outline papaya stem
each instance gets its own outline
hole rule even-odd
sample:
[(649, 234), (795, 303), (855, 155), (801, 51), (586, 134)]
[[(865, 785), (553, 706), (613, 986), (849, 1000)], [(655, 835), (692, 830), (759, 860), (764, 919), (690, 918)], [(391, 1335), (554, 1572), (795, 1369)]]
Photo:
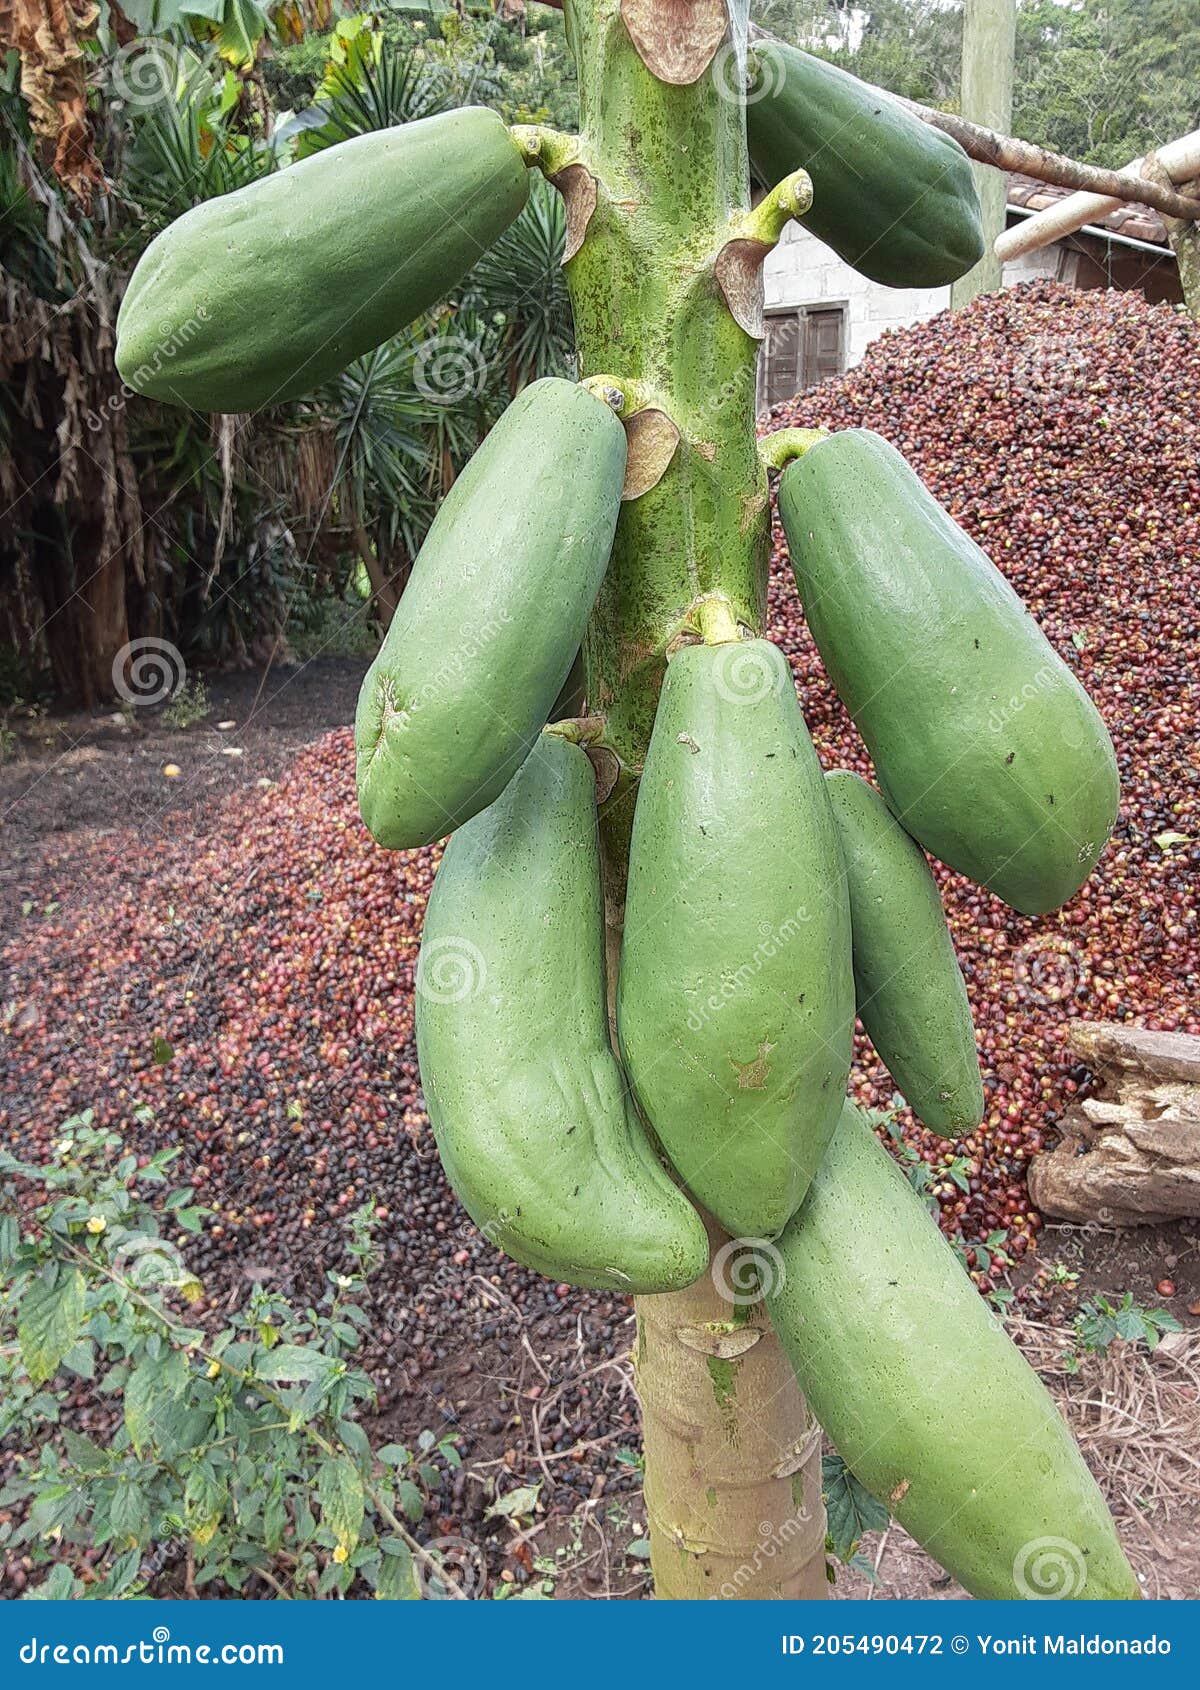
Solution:
[(696, 609), (696, 622), (705, 644), (712, 645), (727, 643), (740, 639), (741, 635), (736, 615), (729, 600), (721, 595), (712, 595), (700, 601)]
[[(601, 391), (617, 389), (625, 403), (632, 464), (610, 560), (584, 643), (588, 701), (606, 714), (605, 744), (588, 749), (598, 776), (610, 989), (619, 965), (632, 817), (668, 655), (680, 641), (695, 638), (702, 603), (714, 637), (730, 639), (764, 625), (770, 531), (767, 474), (754, 444), (756, 339), (733, 315), (713, 268), (723, 246), (764, 247), (757, 229), (786, 221), (783, 194), (754, 225), (743, 109), (711, 75), (671, 85), (648, 70), (624, 21), (622, 0), (565, 0), (566, 31), (579, 76), (581, 149), (600, 186), (583, 239), (566, 264), (582, 373)], [(714, 1230), (715, 1268), (684, 1292), (638, 1298), (637, 1384), (642, 1402), (652, 1569), (658, 1598), (821, 1598), (827, 1594), (819, 1440), (779, 1341), (758, 1306), (744, 1312), (755, 1336), (748, 1354), (695, 1349), (695, 1330), (732, 1317), (718, 1284), (726, 1240)], [(744, 44), (744, 25), (732, 8), (734, 45)], [(664, 873), (687, 874), (686, 861), (664, 865)], [(738, 235), (744, 217), (755, 232)]]
[(605, 718), (601, 715), (591, 715), (582, 717), (562, 718), (555, 722), (549, 723), (542, 729), (543, 734), (556, 735), (573, 744), (583, 747), (597, 744), (602, 740), (606, 723)]
[(798, 169), (782, 180), (749, 212), (731, 221), (733, 236), (756, 241), (773, 248), (778, 243), (788, 222), (801, 217), (811, 208), (814, 188), (806, 170)]
[(559, 131), (543, 125), (518, 124), (510, 126), (508, 132), (521, 153), (527, 168), (538, 167), (549, 178), (580, 158), (581, 148), (579, 136)]
[(809, 429), (794, 427), (787, 427), (769, 433), (760, 440), (758, 446), (759, 458), (768, 469), (782, 470), (787, 464), (801, 457), (821, 440), (829, 437), (830, 431), (822, 428)]

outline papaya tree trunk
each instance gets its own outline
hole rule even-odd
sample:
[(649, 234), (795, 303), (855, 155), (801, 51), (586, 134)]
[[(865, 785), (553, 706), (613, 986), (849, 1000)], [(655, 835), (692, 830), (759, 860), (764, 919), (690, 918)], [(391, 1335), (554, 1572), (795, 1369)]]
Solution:
[(639, 1298), (635, 1368), (643, 1419), (645, 1494), (656, 1596), (660, 1599), (813, 1599), (828, 1595), (824, 1556), (825, 1519), (821, 1491), (821, 1432), (804, 1401), (760, 1300), (736, 1289), (743, 1280), (723, 1234), (709, 1221), (713, 1260), (709, 1274), (682, 1293)]
[[(597, 753), (611, 969), (619, 948), (634, 800), (669, 651), (678, 641), (699, 638), (714, 615), (757, 633), (763, 628), (769, 543), (769, 492), (755, 437), (757, 270), (771, 242), (770, 211), (751, 214), (744, 111), (738, 83), (745, 46), (744, 23), (729, 30), (725, 0), (565, 0), (566, 26), (579, 74), (580, 141), (547, 140), (540, 163), (568, 202), (567, 272), (583, 378), (608, 378), (629, 436), (629, 468), (611, 562), (585, 641), (588, 708), (604, 718), (603, 747)], [(637, 1377), (645, 1424), (646, 1490), (656, 1591), (660, 1597), (773, 1598), (826, 1594), (818, 1440), (791, 1371), (760, 1304), (722, 1295), (725, 1239), (714, 1231), (714, 1271), (686, 1292), (637, 1299)]]

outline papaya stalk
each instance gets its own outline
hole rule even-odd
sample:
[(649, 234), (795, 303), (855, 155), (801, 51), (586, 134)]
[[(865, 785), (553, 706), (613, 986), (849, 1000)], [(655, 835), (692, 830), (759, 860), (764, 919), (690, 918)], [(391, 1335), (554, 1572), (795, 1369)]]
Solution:
[[(581, 130), (577, 148), (522, 140), (529, 161), (556, 154), (547, 172), (565, 193), (569, 224), (586, 223), (566, 266), (582, 376), (594, 388), (617, 389), (630, 446), (625, 489), (610, 564), (584, 638), (588, 710), (605, 718), (604, 743), (615, 760), (616, 781), (600, 812), (611, 988), (620, 944), (634, 801), (669, 653), (683, 640), (733, 639), (763, 628), (769, 543), (768, 486), (754, 431), (758, 269), (788, 218), (806, 208), (810, 191), (805, 173), (796, 171), (752, 215), (743, 107), (711, 67), (725, 30), (684, 28), (679, 8), (606, 0), (565, 0), (566, 26), (579, 77)], [(759, 1302), (730, 1302), (725, 1234), (709, 1223), (715, 1268), (685, 1291), (637, 1299), (636, 1376), (644, 1414), (647, 1505), (655, 1589), (659, 1598), (818, 1598), (826, 1593), (819, 1439), (783, 1352)], [(701, 18), (725, 11), (720, 1), (692, 8)]]

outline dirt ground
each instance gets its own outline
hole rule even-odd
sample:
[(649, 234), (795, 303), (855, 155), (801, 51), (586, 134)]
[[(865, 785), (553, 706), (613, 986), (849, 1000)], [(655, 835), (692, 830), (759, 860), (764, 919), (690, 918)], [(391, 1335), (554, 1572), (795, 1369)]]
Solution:
[[(541, 1578), (556, 1596), (638, 1598), (648, 1591), (637, 1445), (637, 1415), (627, 1357), (633, 1315), (618, 1302), (553, 1296), (518, 1309), (480, 1275), (461, 1303), (431, 1305), (423, 1316), (426, 1366), (384, 1381), (379, 1434), (412, 1438), (426, 1425), (448, 1421), (462, 1432), (469, 1458), (430, 1523), (435, 1535), (488, 1537), (488, 1567), (521, 1584)], [(202, 836), (207, 814), (235, 787), (274, 780), (300, 746), (351, 720), (365, 661), (331, 658), (297, 667), (208, 677), (211, 709), (204, 720), (182, 729), (111, 713), (12, 718), (14, 739), (0, 768), (0, 906), (7, 924), (18, 901), (45, 891), (41, 862), (47, 851), (180, 810)], [(1139, 1301), (1169, 1307), (1193, 1330), (1189, 1307), (1200, 1303), (1200, 1234), (1191, 1223), (1122, 1233), (1046, 1226), (1039, 1262), (1057, 1262), (1078, 1281), (1064, 1286), (1056, 1307), (1063, 1317), (1088, 1296), (1132, 1290)], [(1131, 1491), (1114, 1497), (1149, 1595), (1195, 1596), (1200, 1583), (1200, 1512), (1189, 1505), (1166, 1508)], [(863, 1545), (879, 1582), (843, 1569), (834, 1596), (963, 1598), (896, 1525)], [(544, 1484), (545, 1516), (517, 1524), (485, 1519), (490, 1477), (500, 1469)], [(1169, 1277), (1176, 1289), (1171, 1299), (1157, 1289)]]

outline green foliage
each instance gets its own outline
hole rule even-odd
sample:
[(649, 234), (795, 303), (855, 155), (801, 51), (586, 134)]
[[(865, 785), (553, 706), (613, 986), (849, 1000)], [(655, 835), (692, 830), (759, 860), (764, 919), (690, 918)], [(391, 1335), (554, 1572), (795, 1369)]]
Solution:
[(860, 1484), (840, 1456), (834, 1453), (822, 1457), (822, 1486), (827, 1516), (826, 1551), (845, 1564), (857, 1564), (857, 1551), (863, 1535), (870, 1531), (882, 1530), (889, 1521), (889, 1511)]
[[(214, 52), (186, 49), (179, 52), (173, 96), (130, 106), (130, 144), (121, 187), (141, 210), (136, 238), (140, 244), (194, 206), (247, 185), (275, 169), (275, 153), (257, 133), (244, 127), (241, 116), (241, 85), (235, 75), (219, 63)], [(122, 256), (132, 264), (132, 255), (127, 249)]]
[[(359, 556), (368, 548), (384, 576), (403, 581), (443, 495), (515, 391), (541, 375), (567, 373), (574, 363), (571, 315), (560, 263), (565, 237), (565, 217), (560, 196), (534, 174), (528, 203), (515, 223), (485, 255), (458, 292), (459, 296), (357, 362), (323, 388), (303, 409), (319, 416), (333, 434), (336, 461), (329, 508), (357, 533)], [(280, 127), (299, 158), (354, 136), (426, 116), (455, 104), (466, 74), (450, 79), (445, 68), (452, 46), (438, 41), (436, 54), (388, 39), (364, 19), (344, 19), (328, 42), (328, 59), (312, 106)]]
[[(112, 430), (119, 461), (132, 461), (126, 549), (147, 551), (127, 589), (131, 637), (149, 629), (174, 641), (189, 661), (253, 660), (293, 631), (299, 651), (361, 650), (368, 621), (353, 583), (367, 563), (401, 587), (439, 500), (511, 395), (531, 378), (573, 371), (571, 315), (559, 267), (564, 217), (558, 196), (535, 176), (529, 204), (497, 254), (446, 304), (317, 395), (217, 429), (212, 420), (114, 391), (111, 364), (86, 369), (88, 427), (102, 440)], [(103, 261), (115, 308), (122, 281), (151, 237), (181, 213), (341, 140), (467, 102), (498, 104), (507, 120), (574, 121), (574, 89), (561, 18), (540, 9), (533, 27), (486, 12), (460, 19), (452, 7), (342, 17), (327, 33), (306, 35), (302, 16), (240, 0), (129, 0), (140, 42), (121, 50), (104, 24), (94, 69), (98, 142), (115, 189), (72, 226), (56, 214), (53, 183), (31, 194), (33, 152), (27, 109), (10, 65), (0, 91), (0, 266), (44, 301), (87, 297), (94, 259)], [(72, 550), (99, 502), (81, 482), (74, 504), (10, 512), (0, 546), (29, 562), (23, 625), (40, 630), (54, 608), (37, 597), (42, 579), (78, 583), (87, 563)], [(15, 457), (19, 482), (33, 490), (52, 488), (63, 389), (56, 353), (30, 357), (36, 393), (19, 368), (0, 396), (0, 450)], [(54, 652), (39, 637), (19, 654), (23, 697), (38, 689), (50, 664), (59, 691), (77, 686), (83, 659), (71, 650), (62, 615)], [(445, 365), (446, 344), (470, 379), (448, 389), (415, 379), (423, 367)], [(265, 17), (272, 49), (265, 52), (257, 36)], [(35, 532), (42, 550), (35, 565), (28, 557)], [(80, 316), (81, 343), (96, 333)], [(73, 252), (73, 227), (89, 245)]]
[[(375, 1260), (368, 1203), (351, 1217), (345, 1269), (330, 1269), (320, 1307), (299, 1308), (259, 1287), (219, 1324), (197, 1324), (192, 1313), (203, 1287), (186, 1265), (182, 1248), (209, 1214), (188, 1187), (170, 1183), (177, 1149), (159, 1150), (142, 1165), (116, 1134), (95, 1129), (89, 1112), (64, 1123), (50, 1162), (36, 1167), (0, 1151), (0, 1434), (18, 1449), (0, 1504), (17, 1512), (20, 1524), (0, 1527), (0, 1547), (18, 1549), (48, 1575), (28, 1593), (36, 1597), (134, 1597), (170, 1584), (170, 1567), (185, 1563), (188, 1594), (206, 1586), (240, 1594), (256, 1575), (283, 1597), (326, 1597), (373, 1591), (378, 1599), (414, 1599), (431, 1579), (439, 1596), (454, 1582), (411, 1536), (433, 1484), (461, 1459), (452, 1439), (422, 1433), (417, 1452), (393, 1443), (374, 1452), (357, 1416), (374, 1401), (374, 1387), (355, 1359), (369, 1317), (360, 1304)], [(70, 1404), (81, 1380), (118, 1421), (102, 1439), (77, 1429)]]
[(573, 374), (575, 365), (574, 338), (569, 297), (561, 265), (565, 241), (565, 212), (561, 196), (537, 172), (531, 176), (529, 201), (519, 217), (479, 261), (471, 275), (469, 284), (478, 309), (498, 330), (497, 356), (503, 360), (510, 392), (544, 376)]
[(282, 115), (275, 135), (285, 139), (294, 131), (294, 156), (304, 158), (340, 141), (369, 132), (420, 119), (448, 109), (453, 103), (443, 82), (422, 52), (415, 48), (393, 48), (365, 17), (356, 16), (340, 20), (327, 42), (328, 58), (310, 104), (297, 116)]
[(1102, 1296), (1081, 1305), (1074, 1322), (1075, 1333), (1080, 1350), (1089, 1353), (1104, 1353), (1116, 1340), (1144, 1345), (1152, 1352), (1166, 1333), (1181, 1331), (1181, 1324), (1169, 1311), (1144, 1308), (1135, 1303), (1132, 1292), (1126, 1292), (1118, 1304)]
[(1116, 166), (1200, 124), (1200, 0), (1082, 0), (1078, 6), (1066, 7), (1049, 0), (1025, 0), (1019, 10), (1014, 101), (1014, 132), (1097, 165)]
[(163, 726), (174, 729), (185, 729), (205, 719), (211, 713), (211, 703), (206, 684), (202, 678), (197, 676), (187, 680), (172, 697), (161, 713), (160, 720)]

